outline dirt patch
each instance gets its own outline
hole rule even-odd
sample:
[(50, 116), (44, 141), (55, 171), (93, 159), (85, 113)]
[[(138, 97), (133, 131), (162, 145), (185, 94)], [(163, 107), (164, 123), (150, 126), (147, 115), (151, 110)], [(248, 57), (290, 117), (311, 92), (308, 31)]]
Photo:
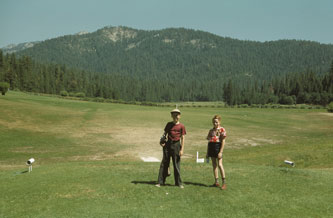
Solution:
[(9, 151), (14, 153), (18, 153), (33, 154), (39, 154), (52, 152), (51, 150), (43, 149), (37, 149), (31, 146), (26, 146), (28, 147), (21, 147), (10, 149)]
[(324, 112), (320, 113), (317, 114), (321, 115), (328, 116), (330, 117), (333, 117), (333, 113), (328, 113), (330, 112), (325, 113)]
[(251, 146), (255, 147), (256, 146), (267, 145), (278, 144), (279, 142), (279, 141), (271, 139), (261, 138), (234, 138), (229, 141), (229, 146), (233, 147), (234, 148), (240, 148), (246, 146)]
[(12, 165), (0, 163), (0, 170), (9, 170), (20, 169), (27, 168), (26, 165), (22, 164), (18, 165), (19, 164), (10, 164)]
[(106, 160), (112, 159), (116, 156), (114, 155), (106, 154), (103, 152), (98, 152), (100, 153), (96, 153), (91, 155), (87, 155), (73, 156), (69, 157), (69, 160), (74, 161), (87, 161), (87, 160), (91, 161), (95, 161)]
[(140, 159), (143, 157), (152, 157), (160, 160), (162, 157), (162, 149), (159, 144), (159, 139), (162, 134), (161, 129), (157, 128), (137, 128), (133, 129), (133, 128), (124, 127), (122, 128), (112, 130), (112, 137), (114, 141), (122, 144), (129, 145), (131, 148), (124, 149), (116, 153), (115, 156), (127, 156), (133, 158)]
[[(163, 155), (162, 152), (162, 148), (159, 144), (159, 139), (163, 132), (161, 128), (146, 127), (136, 128), (135, 129), (126, 127), (121, 127), (123, 128), (113, 129), (110, 133), (114, 142), (120, 142), (123, 144), (130, 146), (130, 148), (124, 149), (120, 151), (115, 154), (116, 157), (122, 156), (126, 156), (130, 158), (140, 159), (141, 160), (149, 157), (154, 159), (161, 160)], [(189, 135), (185, 136), (185, 149), (184, 153), (183, 158), (192, 158), (197, 155), (189, 151), (194, 150), (197, 147), (206, 146), (207, 142), (202, 135), (201, 132), (193, 132)]]
[[(29, 121), (23, 121), (19, 118), (18, 118), (14, 121), (8, 121), (0, 120), (0, 125), (6, 127), (4, 128), (13, 129), (25, 129), (31, 131), (42, 132), (42, 128), (39, 127), (35, 125), (31, 125), (33, 123), (31, 118)], [(31, 123), (31, 124), (27, 124), (27, 123)]]

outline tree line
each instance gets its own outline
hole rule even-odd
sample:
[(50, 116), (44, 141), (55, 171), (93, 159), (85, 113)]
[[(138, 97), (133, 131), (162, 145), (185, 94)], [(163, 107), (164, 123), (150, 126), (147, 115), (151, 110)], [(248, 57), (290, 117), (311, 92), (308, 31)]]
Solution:
[(316, 73), (312, 71), (289, 74), (281, 76), (277, 76), (269, 80), (258, 80), (250, 76), (246, 80), (240, 79), (236, 76), (227, 80), (218, 75), (212, 75), (203, 71), (199, 74), (188, 77), (182, 77), (175, 73), (169, 72), (161, 78), (155, 77), (149, 77), (145, 78), (141, 76), (129, 75), (113, 74), (101, 72), (94, 72), (68, 67), (65, 65), (39, 63), (27, 56), (17, 58), (15, 53), (9, 54), (4, 54), (0, 49), (0, 82), (4, 82), (9, 85), (11, 90), (18, 90), (30, 92), (53, 94), (73, 95), (128, 101), (170, 102), (173, 101), (225, 101), (228, 105), (281, 103), (279, 104), (315, 104), (326, 105), (333, 100), (333, 63), (326, 73)]
[(312, 71), (297, 73), (292, 73), (282, 76), (276, 77), (268, 81), (264, 80), (260, 82), (250, 79), (245, 86), (240, 87), (235, 80), (230, 80), (224, 84), (223, 91), (224, 89), (224, 100), (227, 104), (232, 105), (249, 104), (247, 105), (256, 104), (284, 104), (288, 105), (295, 104), (303, 104), (326, 105), (333, 101), (333, 61), (328, 72), (324, 74), (317, 74)]

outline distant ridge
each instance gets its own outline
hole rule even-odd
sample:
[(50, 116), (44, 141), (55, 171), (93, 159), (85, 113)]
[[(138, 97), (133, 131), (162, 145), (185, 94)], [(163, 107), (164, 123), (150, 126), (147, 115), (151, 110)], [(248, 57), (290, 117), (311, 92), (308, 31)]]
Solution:
[(33, 47), (36, 44), (41, 42), (39, 41), (35, 41), (37, 42), (28, 42), (16, 44), (11, 44), (6, 46), (0, 49), (5, 53), (13, 53), (21, 51), (25, 49)]
[(82, 32), (72, 35), (68, 35), (30, 44), (21, 44), (20, 48), (16, 47), (6, 48), (3, 52), (15, 52), (18, 56), (27, 55), (40, 62), (61, 64), (90, 71), (126, 75), (134, 75), (139, 78), (158, 78), (162, 76), (173, 76), (177, 75), (180, 79), (195, 76), (199, 74), (206, 74), (208, 78), (245, 78), (249, 77), (261, 79), (268, 79), (275, 76), (295, 72), (313, 71), (317, 73), (327, 72), (333, 59), (333, 45), (319, 43), (310, 41), (292, 40), (283, 40), (264, 42), (241, 40), (218, 36), (207, 32), (182, 28), (173, 28), (145, 31), (122, 26), (108, 26), (93, 32)]

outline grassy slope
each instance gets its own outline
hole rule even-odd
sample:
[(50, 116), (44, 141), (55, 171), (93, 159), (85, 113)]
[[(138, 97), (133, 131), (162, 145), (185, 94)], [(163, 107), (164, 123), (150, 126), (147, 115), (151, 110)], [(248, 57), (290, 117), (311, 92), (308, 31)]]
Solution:
[[(188, 131), (185, 150), (186, 154), (182, 162), (182, 177), (185, 183), (185, 189), (181, 190), (173, 185), (173, 176), (167, 180), (168, 185), (159, 189), (153, 186), (157, 176), (159, 163), (144, 163), (136, 156), (137, 150), (150, 149), (161, 151), (157, 144), (155, 148), (146, 142), (151, 138), (157, 142), (164, 125), (169, 119), (169, 108), (162, 108), (72, 101), (47, 97), (27, 95), (10, 91), (6, 96), (0, 96), (0, 209), (0, 217), (171, 217), (215, 217), (221, 215), (229, 217), (329, 217), (333, 213), (332, 202), (333, 159), (332, 155), (333, 127), (333, 117), (320, 110), (244, 109), (184, 108), (182, 120)], [(222, 191), (208, 186), (213, 182), (213, 178), (210, 164), (195, 164), (195, 154), (198, 150), (202, 156), (206, 148), (205, 136), (211, 125), (211, 117), (217, 113), (223, 116), (223, 126), (229, 131), (224, 158), (228, 181), (228, 190)], [(29, 157), (33, 157), (37, 160), (32, 173), (26, 173), (27, 168), (24, 164)], [(286, 167), (283, 162), (286, 158), (296, 162), (296, 168)], [(124, 139), (128, 133), (139, 133), (129, 140)], [(147, 132), (159, 133), (144, 138)]]

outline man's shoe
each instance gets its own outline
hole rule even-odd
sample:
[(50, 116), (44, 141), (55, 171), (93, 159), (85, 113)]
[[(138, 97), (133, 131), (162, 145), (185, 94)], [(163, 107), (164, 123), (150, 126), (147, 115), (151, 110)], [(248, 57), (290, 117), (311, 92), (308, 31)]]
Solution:
[(179, 185), (179, 188), (184, 189), (184, 186), (183, 185)]
[(226, 188), (226, 184), (223, 184), (221, 187), (222, 190), (226, 190), (227, 186)]
[(159, 184), (154, 185), (157, 187), (161, 187), (161, 185)]

